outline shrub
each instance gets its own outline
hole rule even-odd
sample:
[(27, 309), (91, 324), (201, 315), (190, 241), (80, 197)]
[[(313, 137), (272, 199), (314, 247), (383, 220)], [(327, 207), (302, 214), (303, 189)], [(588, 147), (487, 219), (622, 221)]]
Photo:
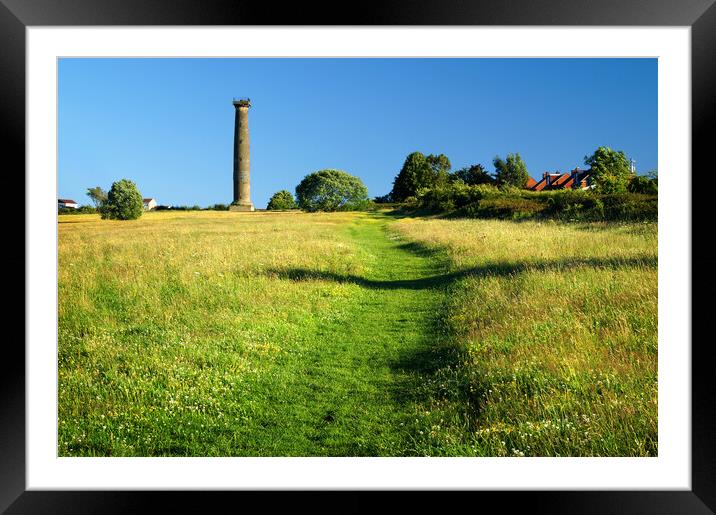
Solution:
[(267, 206), (267, 210), (284, 210), (295, 209), (297, 206), (293, 196), (289, 191), (285, 190), (281, 190), (274, 194), (269, 201)]
[(93, 214), (98, 212), (96, 208), (92, 206), (87, 205), (83, 205), (76, 208), (58, 208), (58, 214)]
[(367, 211), (374, 211), (378, 209), (378, 205), (372, 200), (367, 198), (366, 199), (360, 200), (352, 203), (350, 207), (344, 210)]
[(627, 185), (627, 192), (652, 195), (657, 195), (658, 189), (657, 180), (644, 176), (640, 176), (633, 176)]
[(219, 203), (220, 204), (215, 204), (207, 208), (208, 210), (221, 211), (226, 211), (230, 208), (229, 207), (228, 205)]
[(483, 218), (517, 219), (530, 218), (537, 215), (545, 209), (545, 203), (532, 199), (505, 196), (498, 198), (490, 198), (484, 199), (468, 207), (466, 213), (472, 216)]
[(419, 191), (416, 200), (420, 207), (433, 211), (449, 211), (462, 208), (486, 198), (493, 198), (502, 194), (495, 186), (484, 184), (473, 186), (467, 185), (461, 181), (457, 181), (447, 185), (430, 189), (423, 189)]
[(657, 220), (658, 216), (658, 196), (635, 194), (627, 194), (602, 195), (601, 198), (604, 205), (604, 217), (608, 220), (621, 220), (638, 221)]
[(418, 199), (414, 196), (410, 196), (405, 199), (402, 203), (403, 208), (404, 207), (411, 208), (415, 208), (419, 206), (420, 205)]
[(546, 200), (546, 209), (544, 214), (553, 216), (557, 218), (576, 219), (584, 218), (586, 212), (593, 208), (596, 197), (595, 195), (583, 190), (561, 190), (559, 191), (542, 193), (542, 198)]
[(377, 204), (390, 204), (394, 202), (390, 193), (387, 194), (382, 196), (380, 196), (374, 197), (373, 201)]
[(452, 211), (469, 217), (515, 219), (532, 218), (548, 218), (572, 221), (626, 220), (637, 221), (658, 220), (658, 198), (654, 195), (625, 193), (602, 195), (591, 190), (563, 190), (540, 192), (527, 191), (512, 187), (500, 189), (488, 185), (468, 186), (459, 181), (445, 187), (438, 187), (420, 190), (417, 198), (412, 199), (412, 204), (403, 203), (403, 207), (409, 209), (424, 209), (431, 212), (447, 212)]
[(364, 208), (368, 200), (367, 188), (359, 178), (340, 170), (327, 169), (312, 173), (306, 176), (296, 188), (296, 195), (299, 207), (309, 212), (322, 211), (354, 210)]
[(595, 179), (597, 191), (602, 194), (617, 194), (626, 192), (629, 180), (628, 176), (614, 175), (601, 175), (597, 181)]
[(121, 180), (113, 183), (108, 195), (107, 201), (101, 206), (101, 214), (103, 219), (131, 220), (139, 218), (142, 214), (144, 209), (142, 197), (134, 182), (126, 179)]

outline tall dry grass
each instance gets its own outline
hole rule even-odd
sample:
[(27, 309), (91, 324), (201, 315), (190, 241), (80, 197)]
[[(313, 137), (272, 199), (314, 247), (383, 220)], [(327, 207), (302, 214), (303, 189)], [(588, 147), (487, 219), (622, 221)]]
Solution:
[(481, 220), (405, 219), (394, 225), (403, 237), (446, 252), (453, 272), (465, 272), (450, 287), (450, 297), (444, 313), (446, 340), (460, 348), (457, 364), (436, 374), (434, 380), (444, 394), (434, 396), (434, 404), (453, 413), (452, 423), (433, 432), (434, 450), (450, 445), (478, 455), (599, 456), (653, 456), (657, 454), (657, 318), (657, 224), (570, 224)]
[(342, 318), (350, 288), (340, 284), (297, 283), (277, 279), (272, 271), (287, 265), (336, 273), (362, 273), (364, 260), (360, 249), (338, 230), (354, 216), (349, 214), (252, 213), (244, 214), (218, 212), (182, 213), (156, 212), (129, 222), (100, 220), (97, 215), (59, 216), (58, 396), (59, 455), (227, 455), (241, 448), (234, 440), (242, 433), (235, 428), (251, 426), (246, 387), (271, 381), (283, 360), (291, 359), (321, 323)]

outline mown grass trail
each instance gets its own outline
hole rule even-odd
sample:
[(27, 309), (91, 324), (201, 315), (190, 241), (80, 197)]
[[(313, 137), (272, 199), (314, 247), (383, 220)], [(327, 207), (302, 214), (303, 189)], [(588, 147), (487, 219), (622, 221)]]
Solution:
[(401, 455), (417, 453), (414, 438), (416, 416), (423, 413), (416, 391), (430, 362), (439, 359), (436, 335), (441, 309), (444, 303), (444, 284), (440, 279), (441, 261), (436, 254), (420, 246), (402, 241), (389, 228), (387, 217), (360, 215), (344, 231), (360, 250), (367, 265), (363, 274), (338, 274), (290, 267), (279, 274), (282, 279), (299, 283), (314, 282), (344, 285), (351, 289), (350, 302), (345, 307), (346, 315), (317, 325), (313, 343), (297, 356), (292, 367), (296, 370), (282, 386), (292, 400), (292, 406), (276, 411), (272, 422), (286, 428), (286, 436), (271, 442), (277, 454), (296, 452), (303, 455)]

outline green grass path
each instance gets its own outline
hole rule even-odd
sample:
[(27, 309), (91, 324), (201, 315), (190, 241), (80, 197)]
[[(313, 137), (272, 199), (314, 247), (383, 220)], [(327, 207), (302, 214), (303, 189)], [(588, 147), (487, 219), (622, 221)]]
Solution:
[(420, 433), (424, 413), (418, 393), (431, 364), (442, 365), (436, 337), (439, 316), (444, 300), (444, 285), (438, 280), (442, 265), (440, 257), (426, 249), (400, 240), (390, 230), (390, 218), (379, 215), (361, 215), (345, 229), (346, 236), (359, 247), (369, 265), (364, 274), (358, 276), (331, 274), (302, 270), (293, 271), (281, 280), (320, 281), (348, 284), (352, 294), (342, 299), (341, 315), (316, 325), (309, 345), (291, 354), (283, 364), (284, 372), (259, 388), (269, 397), (260, 416), (264, 433), (258, 439), (256, 433), (238, 445), (245, 448), (239, 454), (284, 456), (289, 455), (365, 456), (410, 455), (418, 453), (415, 439)]

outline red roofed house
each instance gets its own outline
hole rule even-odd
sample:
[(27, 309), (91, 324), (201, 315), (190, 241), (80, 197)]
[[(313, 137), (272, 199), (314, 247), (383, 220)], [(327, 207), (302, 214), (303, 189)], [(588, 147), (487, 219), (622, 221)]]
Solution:
[(525, 188), (534, 191), (565, 189), (589, 189), (593, 187), (591, 179), (590, 170), (580, 170), (578, 167), (570, 172), (563, 173), (557, 172), (553, 173), (545, 172), (541, 180), (536, 181), (530, 177)]
[(151, 210), (156, 208), (157, 207), (157, 203), (155, 199), (153, 198), (144, 198), (143, 201), (144, 206), (144, 210)]
[(74, 200), (66, 199), (58, 199), (58, 209), (65, 208), (76, 209), (78, 208), (78, 204)]

